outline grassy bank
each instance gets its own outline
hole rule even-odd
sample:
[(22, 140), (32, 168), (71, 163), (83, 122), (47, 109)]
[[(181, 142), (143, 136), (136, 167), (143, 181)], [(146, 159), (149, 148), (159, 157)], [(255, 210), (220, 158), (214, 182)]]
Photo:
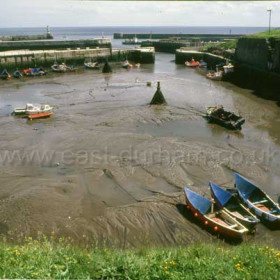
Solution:
[(12, 245), (2, 240), (0, 247), (0, 278), (43, 278), (66, 279), (70, 278), (113, 279), (202, 279), (270, 279), (280, 279), (280, 252), (267, 246), (243, 245), (227, 248), (209, 244), (198, 244), (185, 247), (171, 248), (145, 248), (123, 251), (114, 249), (91, 247), (78, 247), (72, 244), (71, 241), (60, 238), (58, 242), (42, 237), (39, 241), (28, 238), (20, 245)]
[(245, 37), (252, 38), (262, 38), (266, 39), (271, 38), (280, 39), (280, 29), (271, 29), (271, 31), (266, 31), (250, 35), (245, 36)]

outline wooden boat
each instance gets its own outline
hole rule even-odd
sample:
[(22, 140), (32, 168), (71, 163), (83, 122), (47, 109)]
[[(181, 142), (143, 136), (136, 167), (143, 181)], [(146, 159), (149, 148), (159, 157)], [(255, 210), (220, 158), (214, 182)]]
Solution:
[(28, 119), (30, 120), (42, 118), (46, 118), (51, 116), (52, 114), (52, 112), (41, 112), (43, 113), (39, 113), (28, 115)]
[(123, 68), (129, 69), (133, 67), (133, 65), (128, 62), (130, 61), (126, 60), (125, 60), (122, 65)]
[(25, 115), (27, 110), (33, 110), (35, 106), (33, 104), (29, 103), (27, 103), (25, 108), (16, 108), (14, 109), (12, 114), (17, 115)]
[(270, 223), (278, 227), (280, 226), (280, 209), (279, 205), (272, 200), (268, 195), (255, 184), (244, 177), (237, 173), (234, 173), (235, 183), (238, 193), (240, 197), (253, 213), (261, 219)]
[(15, 72), (14, 70), (13, 77), (18, 79), (22, 77), (22, 75), (19, 70), (16, 70)]
[(187, 188), (184, 189), (185, 192), (187, 208), (193, 213), (195, 217), (202, 221), (207, 229), (211, 229), (218, 233), (223, 235), (227, 237), (236, 238), (242, 238), (244, 234), (248, 233), (248, 229), (231, 216), (230, 214), (223, 210), (219, 209), (219, 210), (215, 209), (214, 203), (208, 199), (194, 192)]
[(209, 72), (206, 74), (206, 78), (217, 81), (221, 81), (223, 77), (223, 72), (221, 71), (217, 71), (215, 72)]
[(208, 120), (209, 123), (215, 123), (229, 129), (236, 130), (241, 130), (242, 126), (245, 122), (245, 119), (231, 112), (227, 111), (225, 111), (222, 105), (218, 106), (211, 106), (207, 107), (206, 111), (206, 115), (202, 117)]
[(38, 114), (42, 113), (51, 112), (53, 110), (53, 106), (52, 108), (51, 106), (47, 104), (44, 104), (39, 107), (32, 106), (34, 107), (32, 108), (30, 108), (26, 109), (26, 114), (29, 115)]
[(0, 76), (1, 79), (6, 80), (10, 80), (11, 78), (11, 76), (5, 68), (1, 73)]
[(212, 182), (209, 183), (212, 196), (219, 207), (224, 210), (231, 215), (238, 221), (242, 224), (247, 228), (253, 231), (256, 225), (259, 221), (247, 208), (243, 206), (237, 198), (237, 197), (228, 191), (225, 190), (220, 187)]
[(84, 65), (85, 68), (90, 69), (100, 69), (100, 67), (98, 63), (99, 62), (85, 62)]
[(192, 62), (186, 61), (185, 64), (187, 67), (193, 67), (191, 68), (198, 67), (199, 67), (199, 62), (194, 60), (193, 58), (191, 61)]

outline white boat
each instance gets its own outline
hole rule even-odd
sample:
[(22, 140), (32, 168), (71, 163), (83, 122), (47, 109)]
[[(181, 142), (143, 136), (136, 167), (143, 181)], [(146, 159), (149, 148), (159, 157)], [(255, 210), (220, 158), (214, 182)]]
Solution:
[(206, 74), (206, 78), (207, 78), (212, 80), (221, 81), (223, 76), (223, 72), (221, 71), (217, 71), (213, 73), (210, 72)]
[(98, 63), (99, 62), (85, 62), (84, 65), (85, 68), (90, 69), (99, 69), (100, 67)]
[(141, 44), (138, 40), (137, 36), (136, 35), (131, 39), (125, 39), (122, 43), (122, 44), (131, 45), (137, 45)]
[(36, 107), (34, 106), (31, 108), (26, 109), (26, 114), (29, 115), (34, 114), (38, 114), (42, 113), (51, 112), (53, 110), (53, 106), (52, 108), (51, 106), (47, 104), (44, 104), (39, 107)]
[(51, 66), (52, 70), (55, 72), (57, 72), (62, 73), (75, 71), (76, 70), (72, 67), (68, 66), (64, 63), (60, 64), (60, 65), (56, 63), (55, 64)]
[(128, 60), (125, 60), (123, 63), (122, 67), (128, 69), (128, 68), (132, 68), (133, 66), (134, 65), (130, 64)]
[(229, 73), (234, 72), (234, 65), (233, 65), (230, 63), (226, 64), (228, 65), (223, 66), (223, 69), (225, 74)]
[(16, 115), (21, 115), (26, 114), (27, 109), (28, 110), (32, 110), (36, 107), (32, 104), (31, 103), (27, 103), (25, 108), (16, 108), (13, 110), (13, 114)]

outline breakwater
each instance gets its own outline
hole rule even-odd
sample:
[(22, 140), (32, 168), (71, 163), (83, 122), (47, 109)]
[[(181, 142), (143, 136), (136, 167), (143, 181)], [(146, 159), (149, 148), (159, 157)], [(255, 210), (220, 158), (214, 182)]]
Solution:
[(49, 40), (54, 38), (52, 34), (50, 33), (45, 33), (47, 34), (30, 35), (20, 35), (8, 36), (4, 36), (0, 37), (0, 41), (20, 41), (37, 40)]
[(135, 62), (146, 63), (154, 63), (155, 57), (155, 53), (154, 48), (123, 49), (99, 48), (95, 48), (93, 49), (88, 47), (84, 49), (51, 50), (40, 50), (30, 51), (32, 50), (24, 51), (26, 50), (16, 51), (0, 52), (0, 69), (6, 68), (6, 69), (10, 70), (18, 68), (38, 67), (43, 66), (51, 66), (54, 62), (79, 65), (84, 63), (85, 59), (94, 59), (99, 61), (103, 61), (106, 59), (116, 61), (121, 61), (127, 58)]
[(237, 39), (241, 37), (243, 35), (239, 34), (233, 34), (235, 35), (229, 34), (184, 34), (180, 33), (176, 34), (150, 34), (146, 33), (146, 34), (142, 33), (138, 34), (132, 33), (114, 33), (114, 39), (131, 39), (135, 37), (135, 35), (136, 35), (138, 39), (150, 39), (152, 36), (152, 39), (161, 39), (165, 38), (178, 37), (183, 38), (188, 40), (195, 39), (201, 40), (204, 41), (221, 41), (227, 39)]
[(57, 49), (80, 48), (85, 48), (89, 47), (92, 48), (97, 47), (106, 48), (111, 48), (111, 40), (108, 38), (95, 38), (97, 39), (75, 40), (67, 40), (59, 41), (55, 40), (29, 41), (14, 41), (0, 42), (0, 51), (21, 50), (25, 49), (32, 50), (50, 50)]
[(191, 61), (191, 59), (197, 60), (198, 61), (202, 59), (208, 64), (208, 67), (215, 69), (216, 65), (220, 63), (224, 63), (226, 62), (226, 58), (209, 53), (192, 50), (184, 49), (186, 48), (182, 48), (177, 50), (176, 49), (175, 60), (176, 64), (183, 64), (187, 61)]

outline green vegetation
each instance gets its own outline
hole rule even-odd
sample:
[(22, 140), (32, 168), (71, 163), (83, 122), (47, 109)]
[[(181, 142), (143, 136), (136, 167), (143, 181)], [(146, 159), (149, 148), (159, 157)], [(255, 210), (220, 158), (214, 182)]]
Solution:
[(200, 50), (202, 51), (211, 53), (219, 55), (223, 55), (224, 52), (229, 49), (235, 49), (237, 44), (237, 41), (239, 40), (233, 39), (235, 40), (230, 40), (219, 43), (213, 45), (213, 44), (206, 45)]
[(61, 238), (55, 242), (54, 237), (48, 238), (41, 236), (38, 241), (28, 238), (19, 245), (12, 245), (3, 239), (0, 246), (0, 278), (31, 278), (35, 279), (42, 278), (65, 279), (89, 278), (94, 279), (144, 279), (148, 280), (155, 279), (205, 279), (221, 279), (225, 280), (256, 279), (276, 280), (280, 279), (280, 252), (267, 246), (247, 245), (241, 245), (234, 247), (221, 247), (211, 244), (197, 244), (186, 247), (168, 248), (144, 248), (132, 250), (124, 250), (83, 246), (76, 247), (70, 239)]
[(245, 36), (245, 37), (250, 38), (262, 38), (267, 39), (271, 38), (280, 39), (280, 29), (272, 29), (270, 32), (268, 31), (258, 33), (250, 35)]

